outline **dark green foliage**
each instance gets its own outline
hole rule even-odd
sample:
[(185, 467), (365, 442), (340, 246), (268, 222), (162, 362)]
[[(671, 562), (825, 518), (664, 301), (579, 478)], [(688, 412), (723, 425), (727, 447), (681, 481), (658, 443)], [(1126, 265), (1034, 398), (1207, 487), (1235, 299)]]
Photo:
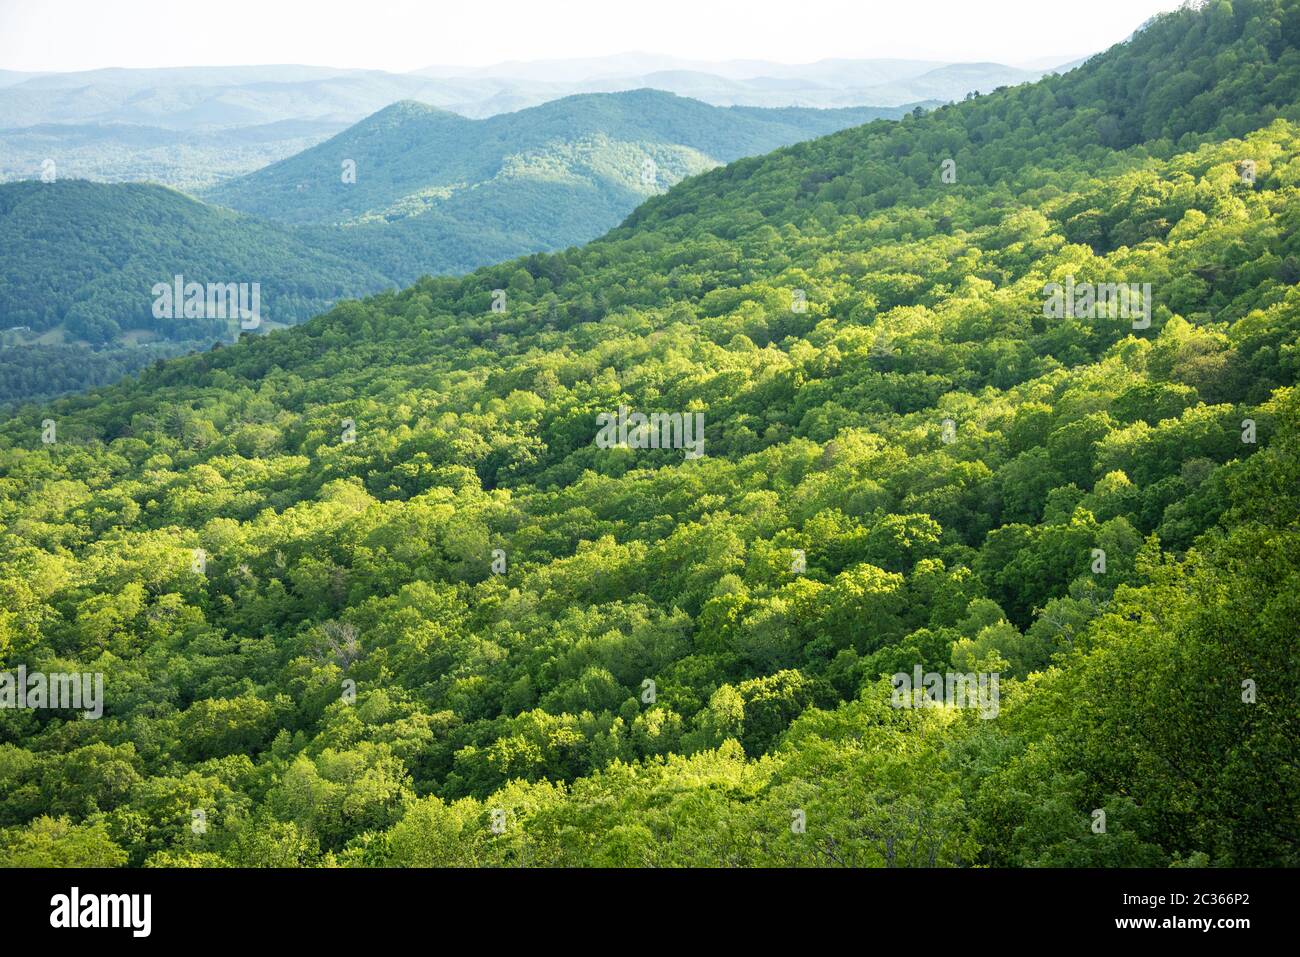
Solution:
[(5, 327), (28, 326), (35, 334), (60, 326), (68, 340), (99, 344), (117, 342), (125, 330), (143, 330), (169, 341), (210, 343), (216, 339), (230, 340), (235, 321), (153, 317), (153, 286), (179, 274), (194, 282), (260, 282), (263, 318), (285, 324), (302, 321), (342, 297), (379, 289), (388, 283), (382, 273), (311, 246), (286, 229), (205, 205), (172, 190), (144, 184), (103, 184), (68, 180), (45, 183), (33, 181), (0, 185), (0, 231), (5, 243), (4, 274), (0, 286), (0, 312)]

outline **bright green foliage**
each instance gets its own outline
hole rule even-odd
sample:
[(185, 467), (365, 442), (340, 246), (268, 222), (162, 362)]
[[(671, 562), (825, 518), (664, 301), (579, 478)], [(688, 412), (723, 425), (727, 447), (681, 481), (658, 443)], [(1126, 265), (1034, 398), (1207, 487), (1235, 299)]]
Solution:
[[(1074, 73), (891, 124), (877, 123), (707, 173), (643, 205), (625, 226), (580, 249), (530, 257), (339, 307), (303, 326), (151, 369), (136, 381), (24, 411), (0, 431), (0, 652), (6, 665), (105, 672), (107, 708), (100, 722), (28, 711), (0, 712), (0, 828), (19, 862), (104, 853), (102, 834), (135, 865), (852, 865), (1300, 865), (1300, 551), (1299, 234), (1300, 186), (1300, 1), (1242, 0), (1177, 11)], [(705, 456), (596, 445), (596, 416), (620, 407), (705, 414)], [(1066, 278), (1152, 284), (1150, 327), (1117, 318), (1047, 318), (1043, 286)], [(1001, 674), (999, 710), (893, 707), (889, 676), (914, 669)], [(41, 444), (44, 418), (58, 422), (58, 443)], [(940, 180), (942, 160), (956, 157), (957, 183)], [(508, 310), (492, 312), (492, 289), (508, 290)], [(206, 809), (207, 831), (192, 833), (192, 808)]]

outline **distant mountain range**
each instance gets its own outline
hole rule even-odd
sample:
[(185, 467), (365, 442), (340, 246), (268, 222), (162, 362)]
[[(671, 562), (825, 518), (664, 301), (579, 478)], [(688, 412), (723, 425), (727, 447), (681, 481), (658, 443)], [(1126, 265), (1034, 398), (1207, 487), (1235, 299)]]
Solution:
[(295, 65), (98, 70), (70, 73), (0, 72), (0, 182), (37, 177), (48, 159), (55, 162), (59, 176), (106, 181), (151, 181), (191, 191), (202, 190), (301, 152), (397, 101), (412, 100), (473, 119), (521, 110), (575, 94), (655, 89), (719, 106), (834, 108), (927, 106), (1035, 79), (1051, 68), (1066, 69), (1049, 60), (1017, 65), (894, 59), (830, 60), (798, 65), (752, 60), (709, 62), (634, 53), (607, 57), (500, 64), (483, 68), (431, 67), (409, 74)]
[(637, 54), (613, 57), (500, 65), (478, 69), (432, 67), (410, 74), (307, 66), (199, 67), (156, 69), (107, 69), (75, 73), (0, 75), (0, 129), (51, 123), (126, 123), (185, 130), (261, 125), (289, 119), (352, 123), (398, 100), (413, 99), (473, 118), (515, 110), (575, 93), (614, 92), (648, 87), (700, 99), (711, 104), (780, 107), (898, 106), (930, 99), (954, 100), (970, 92), (1030, 81), (1049, 71), (1046, 67), (1023, 68), (993, 63), (950, 63), (914, 60), (827, 60), (799, 66), (758, 61), (699, 62)]
[(0, 131), (0, 182), (39, 177), (47, 160), (53, 160), (55, 177), (86, 179), (105, 182), (147, 181), (193, 192), (257, 169), (310, 147), (349, 126), (341, 121), (288, 119), (266, 124), (217, 130), (178, 130), (122, 123), (44, 124)]
[(569, 86), (574, 92), (606, 92), (645, 87), (673, 92), (717, 105), (837, 107), (855, 105), (896, 106), (928, 100), (953, 101), (973, 91), (988, 92), (996, 88), (1035, 80), (1048, 73), (1074, 67), (1083, 60), (1042, 58), (1031, 64), (970, 63), (901, 59), (829, 59), (806, 64), (787, 64), (758, 60), (698, 61), (636, 53), (605, 57), (504, 63), (472, 69), (433, 65), (415, 74), (444, 80), (491, 82), (501, 84), (503, 98), (512, 83), (518, 96), (528, 85)]

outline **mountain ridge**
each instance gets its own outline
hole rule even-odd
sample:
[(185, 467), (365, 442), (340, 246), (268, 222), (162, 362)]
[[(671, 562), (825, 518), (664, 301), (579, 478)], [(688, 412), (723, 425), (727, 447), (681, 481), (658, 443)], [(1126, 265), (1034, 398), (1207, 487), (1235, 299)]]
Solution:
[[(476, 120), (464, 118), (431, 105), (406, 100), (390, 106), (318, 146), (210, 190), (206, 198), (233, 208), (290, 223), (343, 222), (377, 205), (388, 206), (402, 197), (399, 190), (479, 182), (499, 172), (506, 155), (538, 151), (555, 142), (600, 135), (637, 142), (686, 146), (722, 160), (766, 151), (786, 140), (878, 118), (902, 116), (901, 111), (864, 108), (836, 111), (816, 111), (788, 108), (779, 111), (717, 107), (656, 90), (645, 89), (620, 93), (576, 94), (514, 112)], [(409, 155), (412, 161), (380, 198), (349, 201), (348, 212), (339, 216), (332, 206), (353, 194), (368, 195), (367, 168), (392, 168)], [(342, 159), (357, 162), (357, 183), (344, 182), (338, 172)], [(623, 178), (634, 183), (642, 173), (640, 158)], [(387, 136), (405, 136), (404, 142), (375, 138), (380, 130)], [(306, 197), (297, 195), (304, 184), (316, 190)]]

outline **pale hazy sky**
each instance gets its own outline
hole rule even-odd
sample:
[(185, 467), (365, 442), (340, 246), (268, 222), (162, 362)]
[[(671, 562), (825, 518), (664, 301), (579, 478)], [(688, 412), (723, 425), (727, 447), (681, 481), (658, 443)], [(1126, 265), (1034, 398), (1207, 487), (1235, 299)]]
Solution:
[(121, 67), (294, 63), (407, 71), (434, 64), (486, 65), (502, 61), (603, 55), (636, 50), (702, 60), (753, 58), (799, 63), (830, 57), (888, 57), (1015, 62), (1096, 52), (1122, 40), (1153, 13), (1178, 7), (1179, 0), (763, 0), (287, 0), (0, 0), (0, 69), (52, 71)]

